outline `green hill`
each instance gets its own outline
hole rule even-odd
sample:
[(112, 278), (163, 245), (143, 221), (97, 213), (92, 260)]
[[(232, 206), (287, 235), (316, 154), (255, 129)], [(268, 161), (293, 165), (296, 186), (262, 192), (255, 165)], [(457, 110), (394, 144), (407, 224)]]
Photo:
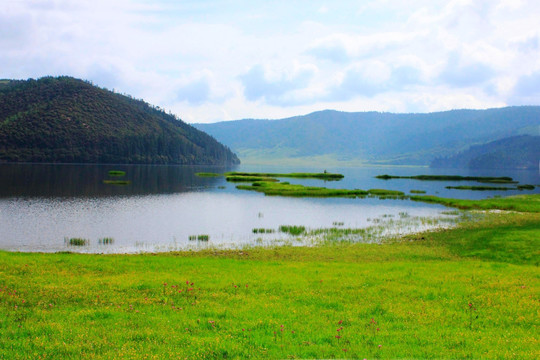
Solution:
[(219, 165), (240, 163), (236, 155), (209, 135), (185, 123), (173, 115), (139, 100), (94, 86), (87, 82), (69, 77), (47, 77), (37, 80), (18, 81), (14, 80), (0, 80), (0, 161), (20, 162), (99, 163), (180, 164), (204, 164)]
[(501, 139), (496, 141), (481, 145), (472, 146), (467, 150), (453, 156), (435, 159), (432, 163), (430, 167), (447, 168), (463, 168), (486, 169), (538, 169), (540, 160), (540, 136), (534, 136), (525, 135)]
[(290, 118), (277, 120), (257, 120), (251, 119), (222, 122), (211, 124), (195, 124), (194, 126), (210, 134), (236, 152), (244, 163), (291, 163), (306, 164), (312, 162), (319, 164), (363, 164), (387, 164), (428, 165), (435, 158), (453, 155), (466, 149), (470, 146), (521, 134), (540, 135), (540, 106), (523, 106), (481, 110), (460, 110), (423, 114), (400, 114), (369, 112), (360, 112), (350, 113), (327, 110)]

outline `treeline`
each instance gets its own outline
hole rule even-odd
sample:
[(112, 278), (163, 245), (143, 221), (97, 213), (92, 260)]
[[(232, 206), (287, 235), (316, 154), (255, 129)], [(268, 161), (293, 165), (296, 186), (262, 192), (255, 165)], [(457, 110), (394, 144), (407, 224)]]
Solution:
[(0, 160), (12, 162), (104, 163), (175, 164), (197, 164), (222, 165), (239, 163), (237, 156), (209, 135), (200, 131), (158, 108), (136, 99), (94, 86), (90, 83), (69, 77), (46, 77), (38, 80), (14, 81), (0, 81)]
[(431, 167), (440, 168), (460, 168), (483, 169), (538, 169), (540, 160), (540, 136), (523, 135), (506, 138), (481, 145), (472, 146), (467, 150), (453, 156), (437, 158), (431, 163)]

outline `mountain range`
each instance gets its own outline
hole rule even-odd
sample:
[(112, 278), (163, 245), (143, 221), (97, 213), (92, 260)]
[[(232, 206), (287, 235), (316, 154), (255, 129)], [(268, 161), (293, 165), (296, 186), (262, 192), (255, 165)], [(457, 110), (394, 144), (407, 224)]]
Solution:
[(527, 134), (532, 135), (540, 135), (540, 106), (520, 106), (488, 109), (484, 110), (457, 110), (420, 114), (402, 114), (371, 112), (343, 112), (328, 110), (312, 113), (307, 115), (275, 120), (249, 119), (221, 122), (210, 124), (194, 124), (195, 127), (208, 133), (237, 153), (244, 163), (302, 165), (357, 165), (374, 164), (397, 165), (429, 165), (434, 159), (452, 156), (467, 149), (471, 146), (482, 144), (508, 137)]
[(151, 106), (146, 102), (100, 88), (88, 82), (69, 77), (45, 77), (37, 80), (0, 80), (0, 161), (19, 162), (156, 164), (194, 164), (217, 165), (238, 164), (239, 160), (231, 150), (207, 134), (156, 107)]
[(448, 157), (434, 159), (430, 166), (440, 168), (460, 168), (483, 169), (538, 169), (540, 160), (540, 136), (522, 135), (497, 140), (486, 144), (472, 146), (468, 149), (455, 155)]

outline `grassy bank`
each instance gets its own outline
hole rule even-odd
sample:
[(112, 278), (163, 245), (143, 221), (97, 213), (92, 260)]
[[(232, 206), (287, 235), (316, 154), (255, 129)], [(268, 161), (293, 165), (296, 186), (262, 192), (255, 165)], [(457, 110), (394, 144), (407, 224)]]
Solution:
[(213, 251), (134, 255), (33, 254), (0, 252), (0, 354), (5, 358), (187, 358), (191, 359), (258, 358), (538, 358), (537, 318), (538, 312), (540, 213), (491, 213), (478, 222), (465, 223), (456, 229), (413, 235), (381, 245), (338, 243), (317, 247), (259, 248), (241, 251)]

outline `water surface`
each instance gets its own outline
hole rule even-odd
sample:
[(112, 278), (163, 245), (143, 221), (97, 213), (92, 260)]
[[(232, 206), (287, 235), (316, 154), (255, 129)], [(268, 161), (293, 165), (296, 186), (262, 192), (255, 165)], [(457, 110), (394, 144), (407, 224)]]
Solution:
[[(380, 167), (328, 169), (239, 166), (234, 168), (171, 166), (84, 165), (4, 164), (0, 168), (0, 249), (16, 251), (41, 251), (45, 252), (70, 251), (107, 253), (116, 252), (165, 251), (212, 246), (221, 247), (240, 247), (246, 245), (270, 244), (274, 241), (292, 241), (290, 235), (278, 233), (261, 235), (252, 233), (253, 228), (278, 229), (280, 225), (301, 225), (311, 228), (329, 228), (338, 223), (340, 227), (358, 228), (371, 226), (378, 220), (420, 217), (437, 217), (445, 208), (439, 205), (425, 204), (405, 200), (353, 199), (327, 198), (323, 199), (268, 197), (262, 194), (238, 190), (223, 178), (203, 178), (196, 176), (195, 172), (253, 171), (276, 172), (320, 172), (325, 170), (343, 173), (346, 177), (341, 181), (326, 182), (312, 179), (287, 179), (292, 183), (340, 188), (383, 188), (408, 192), (412, 189), (423, 190), (429, 194), (447, 197), (478, 198), (491, 196), (538, 192), (538, 188), (533, 191), (477, 192), (444, 189), (455, 182), (430, 182), (402, 179), (384, 181), (373, 177), (380, 174), (408, 175), (429, 174), (454, 174), (468, 176), (511, 176), (522, 183), (540, 184), (539, 173), (523, 171), (502, 173), (495, 171), (474, 172), (468, 170), (448, 172), (440, 169)], [(111, 179), (108, 170), (124, 170), (130, 184), (125, 186), (103, 184), (103, 180)], [(89, 246), (70, 246), (64, 240), (75, 237), (89, 239)], [(419, 223), (400, 227), (397, 231), (416, 231), (430, 226)], [(189, 241), (190, 236), (204, 234), (210, 237), (209, 242)], [(113, 244), (103, 245), (98, 241), (104, 238), (114, 238)], [(478, 185), (461, 181), (458, 185)]]

